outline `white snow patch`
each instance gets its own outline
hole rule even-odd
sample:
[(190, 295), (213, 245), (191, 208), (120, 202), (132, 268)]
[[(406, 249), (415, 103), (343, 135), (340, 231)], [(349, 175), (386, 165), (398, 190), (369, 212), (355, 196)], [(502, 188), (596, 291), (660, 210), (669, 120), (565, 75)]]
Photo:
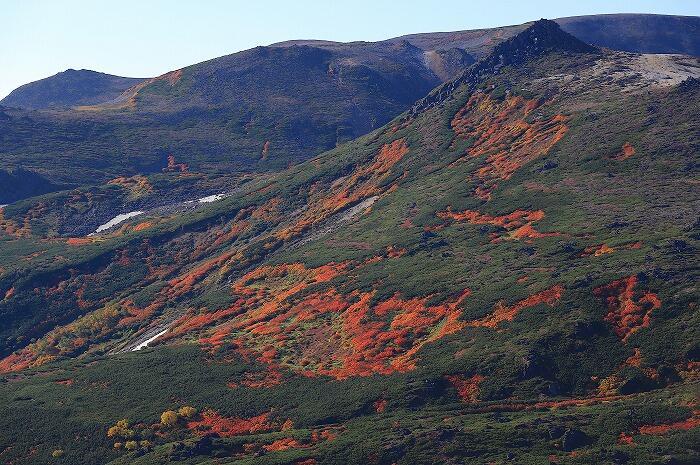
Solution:
[(198, 199), (199, 204), (200, 203), (208, 203), (220, 200), (224, 198), (224, 194), (215, 194), (209, 196)]
[(165, 328), (165, 329), (159, 332), (153, 336), (139, 344), (131, 350), (133, 351), (137, 351), (142, 349), (146, 347), (152, 342), (167, 332), (169, 328)]
[(96, 229), (94, 233), (89, 235), (97, 234), (103, 231), (107, 230), (116, 225), (130, 218), (140, 215), (144, 213), (143, 211), (134, 211), (128, 213), (120, 214), (116, 216), (106, 223), (100, 226)]

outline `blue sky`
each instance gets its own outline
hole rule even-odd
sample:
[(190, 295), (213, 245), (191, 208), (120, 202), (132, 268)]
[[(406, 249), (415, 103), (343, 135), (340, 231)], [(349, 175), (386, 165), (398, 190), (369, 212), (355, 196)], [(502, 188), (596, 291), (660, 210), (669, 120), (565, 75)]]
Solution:
[(153, 76), (197, 62), (260, 45), (298, 38), (346, 41), (359, 40), (379, 40), (410, 33), (471, 29), (521, 23), (542, 17), (550, 18), (587, 14), (625, 12), (700, 15), (700, 0), (584, 0), (525, 1), (497, 0), (484, 1), (454, 0), (391, 1), (375, 0), (334, 1), (196, 0), (2, 0), (0, 7), (0, 99), (21, 84), (39, 79), (69, 68), (85, 68), (125, 76), (144, 77)]

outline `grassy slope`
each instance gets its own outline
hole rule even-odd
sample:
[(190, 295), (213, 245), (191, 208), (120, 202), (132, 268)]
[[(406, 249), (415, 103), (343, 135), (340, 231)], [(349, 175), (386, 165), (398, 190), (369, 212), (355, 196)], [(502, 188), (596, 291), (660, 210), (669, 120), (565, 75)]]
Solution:
[[(179, 457), (197, 464), (216, 454), (254, 463), (290, 463), (313, 456), (320, 463), (424, 463), (438, 459), (458, 463), (505, 462), (540, 463), (553, 454), (559, 463), (649, 463), (671, 454), (682, 464), (697, 460), (697, 430), (672, 429), (666, 434), (640, 434), (646, 424), (692, 424), (697, 374), (688, 363), (697, 360), (698, 319), (693, 215), (698, 202), (687, 169), (697, 151), (697, 89), (663, 89), (625, 95), (618, 84), (583, 82), (583, 90), (544, 77), (564, 71), (584, 73), (595, 57), (550, 55), (524, 68), (505, 70), (476, 91), (462, 87), (447, 102), (412, 119), (408, 117), (269, 180), (251, 183), (240, 195), (178, 218), (153, 218), (151, 227), (135, 232), (128, 226), (104, 241), (81, 245), (16, 238), (5, 240), (3, 263), (15, 263), (1, 275), (3, 290), (15, 289), (0, 307), (11, 323), (4, 328), (8, 350), (27, 345), (27, 334), (41, 335), (55, 324), (65, 324), (81, 313), (93, 318), (55, 330), (4, 363), (6, 369), (29, 363), (38, 367), (7, 376), (2, 387), (4, 431), (12, 431), (15, 447), (2, 453), (20, 462), (94, 463), (114, 459), (119, 463), (156, 463)], [(456, 137), (450, 122), (474, 94), (480, 99), (476, 122), (500, 114), (519, 116), (518, 101), (547, 95), (547, 102), (528, 115), (489, 126), (510, 147), (524, 147), (521, 156), (547, 145), (548, 152), (518, 167), (508, 180), (498, 179), (488, 202), (474, 195), (475, 188), (493, 183), (475, 175), (490, 156), (464, 157), (466, 150), (480, 148), (479, 132), (465, 122), (467, 138)], [(267, 412), (279, 424), (291, 418), (293, 429), (200, 442), (182, 425), (166, 431), (151, 427), (163, 410), (186, 404), (229, 417), (249, 418)], [(662, 301), (648, 323), (623, 340), (606, 316), (610, 311), (598, 288), (632, 275), (637, 278), (630, 300), (645, 310), (643, 290)], [(471, 323), (448, 332), (443, 319), (412, 327), (403, 343), (385, 325), (375, 338), (387, 343), (358, 353), (345, 343), (363, 343), (362, 333), (389, 323), (418, 304), (449, 315), (449, 304), (466, 287), (472, 293), (457, 305), (459, 321)], [(103, 356), (123, 339), (160, 319), (183, 313), (168, 347), (120, 356)], [(328, 234), (292, 247), (304, 226), (330, 216), (337, 209), (377, 194), (377, 203)], [(342, 307), (368, 294), (370, 314), (355, 327), (347, 321), (348, 310), (318, 314), (294, 324), (310, 301), (325, 295)], [(136, 435), (155, 444), (131, 455), (114, 449), (106, 427), (125, 417), (138, 424)], [(495, 226), (483, 216), (499, 217), (518, 210), (543, 211), (545, 216), (530, 225), (545, 237), (514, 227)], [(539, 123), (559, 114), (565, 115), (566, 134), (550, 147)], [(256, 325), (245, 319), (260, 307), (240, 297), (275, 301), (274, 311), (256, 326), (270, 331), (254, 337)], [(261, 388), (249, 387), (245, 372), (279, 373), (284, 382)], [(480, 375), (474, 400), (458, 401), (459, 384), (444, 375), (464, 381)], [(308, 445), (260, 455), (260, 448), (284, 436)], [(592, 404), (552, 410), (552, 404), (525, 406), (570, 396), (589, 399)], [(504, 306), (521, 310), (493, 327), (478, 325)], [(546, 303), (523, 304), (528, 298), (561, 284), (561, 296)], [(567, 429), (584, 432), (586, 438), (570, 453), (562, 435)], [(449, 218), (447, 207), (453, 212), (480, 211), (481, 225)], [(313, 439), (313, 432), (339, 428), (335, 440)], [(635, 147), (635, 154), (624, 160), (618, 158), (626, 142)], [(329, 281), (313, 270), (330, 263)], [(52, 450), (61, 448), (67, 454), (61, 459), (48, 459)], [(635, 445), (618, 443), (621, 432), (632, 436)], [(377, 309), (393, 300), (400, 303), (385, 313)], [(44, 310), (26, 319), (21, 312), (39, 308)], [(378, 414), (376, 401), (386, 399), (386, 409)], [(615, 251), (595, 255), (603, 243)], [(302, 271), (289, 271), (291, 263), (302, 263)], [(267, 279), (258, 283), (250, 275), (257, 272)], [(597, 405), (598, 396), (611, 399), (611, 403)]]

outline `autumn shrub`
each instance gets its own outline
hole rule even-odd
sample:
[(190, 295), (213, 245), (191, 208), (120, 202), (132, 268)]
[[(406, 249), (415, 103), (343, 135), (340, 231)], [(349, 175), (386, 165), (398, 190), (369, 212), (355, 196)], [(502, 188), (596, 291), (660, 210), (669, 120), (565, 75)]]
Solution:
[(177, 423), (178, 419), (178, 413), (172, 410), (168, 410), (164, 412), (161, 415), (160, 421), (162, 425), (169, 426), (173, 426)]
[(195, 415), (197, 414), (197, 410), (194, 408), (190, 406), (183, 406), (178, 409), (178, 416), (182, 417), (183, 418), (191, 418)]

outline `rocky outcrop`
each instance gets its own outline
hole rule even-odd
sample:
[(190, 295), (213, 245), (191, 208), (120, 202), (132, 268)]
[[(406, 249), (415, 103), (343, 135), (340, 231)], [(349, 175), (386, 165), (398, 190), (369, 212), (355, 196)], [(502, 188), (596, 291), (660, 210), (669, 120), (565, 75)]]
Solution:
[(458, 88), (463, 85), (474, 86), (488, 76), (496, 74), (505, 66), (519, 66), (528, 61), (551, 52), (586, 53), (597, 53), (598, 49), (581, 41), (562, 30), (556, 22), (544, 19), (537, 21), (520, 33), (498, 45), (491, 54), (468, 69), (458, 78), (439, 87), (430, 94), (416, 103), (410, 110), (410, 114), (415, 115), (444, 101)]

